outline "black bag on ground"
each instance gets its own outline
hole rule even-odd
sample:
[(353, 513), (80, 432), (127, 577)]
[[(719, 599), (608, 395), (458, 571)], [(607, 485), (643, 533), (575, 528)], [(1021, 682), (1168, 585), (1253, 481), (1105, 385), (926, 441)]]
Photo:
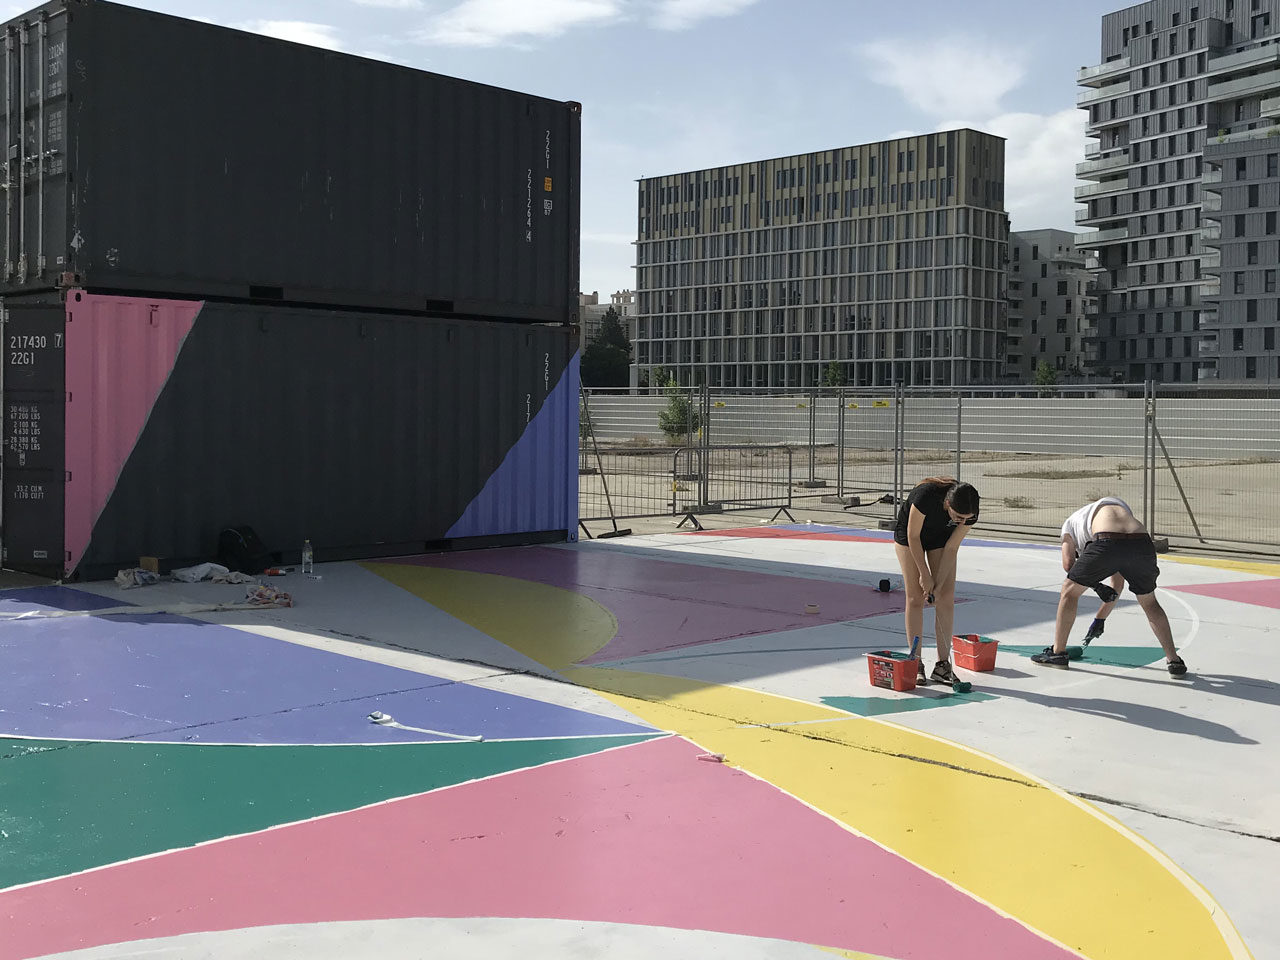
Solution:
[(232, 571), (253, 575), (257, 575), (273, 565), (273, 557), (251, 526), (246, 525), (225, 529), (219, 536), (217, 562)]

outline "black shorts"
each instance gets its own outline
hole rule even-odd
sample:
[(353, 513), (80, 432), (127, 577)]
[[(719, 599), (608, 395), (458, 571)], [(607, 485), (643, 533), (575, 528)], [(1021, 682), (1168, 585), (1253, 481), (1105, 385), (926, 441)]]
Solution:
[(1076, 560), (1067, 575), (1068, 580), (1089, 587), (1094, 587), (1117, 573), (1124, 577), (1134, 595), (1142, 595), (1154, 592), (1159, 574), (1154, 544), (1146, 533), (1140, 536), (1117, 538), (1099, 538), (1090, 542)]

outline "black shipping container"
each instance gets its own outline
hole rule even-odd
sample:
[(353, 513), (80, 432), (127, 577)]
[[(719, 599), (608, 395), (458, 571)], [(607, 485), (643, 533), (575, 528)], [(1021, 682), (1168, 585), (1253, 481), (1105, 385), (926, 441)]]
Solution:
[(554, 323), (577, 321), (580, 136), (580, 106), (96, 0), (58, 0), (5, 24), (4, 122), (6, 194), (3, 294), (78, 286), (94, 292), (156, 294), (317, 304)]
[(70, 293), (5, 299), (3, 366), (3, 512), (0, 526), (6, 567), (54, 577), (101, 579), (152, 555), (176, 566), (214, 559), (222, 529), (250, 525), (285, 562), (296, 562), (304, 537), (313, 540), (319, 560), (362, 558), (473, 546), (574, 540), (577, 526), (578, 372), (576, 332), (572, 327), (404, 316), (343, 310)]

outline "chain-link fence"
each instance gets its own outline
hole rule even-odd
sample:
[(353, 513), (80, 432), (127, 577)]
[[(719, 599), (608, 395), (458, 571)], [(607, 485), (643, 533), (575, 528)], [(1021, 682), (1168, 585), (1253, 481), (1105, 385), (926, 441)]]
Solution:
[[(983, 496), (982, 525), (986, 529), (1055, 536), (1064, 518), (1084, 503), (1110, 494), (1127, 500), (1155, 535), (1178, 541), (1280, 554), (1280, 387), (1181, 387), (1173, 384), (953, 388), (827, 388), (802, 392), (669, 388), (639, 395), (618, 391), (585, 390), (591, 422), (584, 422), (582, 508), (584, 519), (679, 514), (694, 500), (705, 506), (708, 469), (729, 460), (674, 455), (679, 448), (735, 448), (740, 462), (748, 450), (786, 449), (790, 473), (786, 506), (866, 525), (888, 522), (904, 494), (924, 476), (953, 475), (975, 484)], [(783, 498), (770, 495), (761, 508), (783, 506)], [(602, 494), (606, 483), (612, 490), (612, 513)], [(749, 483), (747, 472), (734, 482)]]

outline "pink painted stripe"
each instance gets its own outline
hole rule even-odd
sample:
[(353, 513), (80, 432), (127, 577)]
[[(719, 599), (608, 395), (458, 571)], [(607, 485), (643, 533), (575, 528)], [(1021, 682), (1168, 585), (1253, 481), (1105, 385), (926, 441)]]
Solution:
[(1266, 580), (1218, 583), (1198, 585), (1171, 587), (1171, 590), (1273, 608), (1280, 608), (1280, 578)]
[(75, 570), (87, 548), (95, 524), (115, 488), (118, 479), (175, 364), (179, 352), (203, 304), (199, 302), (126, 298), (76, 293), (68, 300), (65, 349), (66, 391), (65, 459), (69, 478), (66, 485), (64, 530), (68, 574)]
[(685, 740), (668, 738), (362, 810), (0, 894), (2, 960), (143, 939), (272, 925), (424, 917), (518, 917), (597, 921), (716, 931), (810, 943), (910, 960), (1068, 959), (1071, 955), (900, 858), (859, 837), (753, 777), (720, 765), (696, 762), (699, 749)]
[[(642, 558), (620, 553), (534, 547), (415, 558), (401, 562), (493, 574), (559, 586), (592, 598), (614, 614), (619, 630), (610, 644), (584, 662), (594, 664), (739, 637), (781, 632), (827, 623), (877, 616), (903, 610), (901, 594), (882, 594), (870, 588), (825, 581)], [(819, 604), (818, 616), (803, 613), (808, 603)]]

